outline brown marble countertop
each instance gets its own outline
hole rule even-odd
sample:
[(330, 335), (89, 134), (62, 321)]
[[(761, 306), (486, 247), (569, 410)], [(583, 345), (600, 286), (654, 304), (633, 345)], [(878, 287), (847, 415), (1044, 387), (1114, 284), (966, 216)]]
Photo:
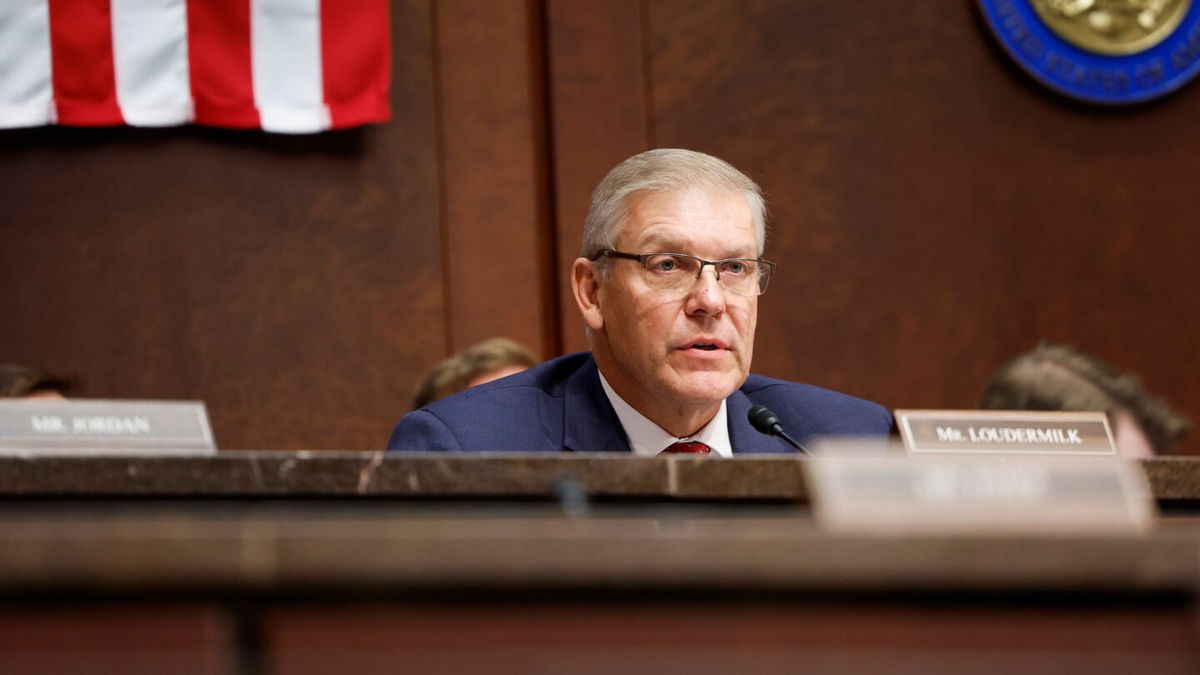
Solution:
[[(466, 453), (402, 453), (338, 451), (224, 451), (214, 457), (90, 455), (52, 456), (0, 456), (0, 495), (12, 497), (304, 497), (473, 498), (552, 498), (564, 489), (575, 488), (593, 498), (683, 500), (772, 500), (806, 503), (805, 469), (808, 459), (794, 456), (750, 456), (724, 460), (688, 457), (638, 458), (622, 454)], [(1200, 501), (1200, 458), (1157, 458), (1141, 461), (1154, 495), (1164, 505)]]
[[(1013, 590), (1193, 593), (1200, 576), (1200, 525), (1187, 518), (1168, 519), (1146, 534), (837, 534), (817, 529), (806, 506), (805, 458), (762, 456), (720, 460), (677, 456), (645, 459), (613, 454), (431, 454), (326, 451), (322, 452), (223, 452), (214, 457), (100, 455), (0, 457), (0, 575), (0, 592), (25, 593), (68, 588), (112, 592), (243, 590), (273, 592), (301, 588), (425, 590), (463, 588), (634, 588), (832, 591)], [(1200, 460), (1165, 458), (1142, 463), (1160, 503), (1200, 498)], [(571, 494), (594, 499), (573, 511)], [(561, 504), (547, 501), (567, 493)]]

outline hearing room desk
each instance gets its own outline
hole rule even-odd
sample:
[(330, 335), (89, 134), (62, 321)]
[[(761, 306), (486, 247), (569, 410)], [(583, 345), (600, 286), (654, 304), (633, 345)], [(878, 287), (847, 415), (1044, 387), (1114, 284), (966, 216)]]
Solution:
[(1143, 464), (1167, 515), (1150, 534), (1098, 536), (848, 536), (817, 530), (805, 505), (803, 458), (643, 459), (620, 456), (480, 456), (230, 452), (213, 457), (0, 457), (0, 539), (0, 672), (350, 673), (377, 672), (975, 672), (1195, 673), (1200, 669), (1195, 590), (1200, 577), (1200, 523), (1187, 514), (1200, 497), (1200, 466), (1190, 459), (1155, 459)]

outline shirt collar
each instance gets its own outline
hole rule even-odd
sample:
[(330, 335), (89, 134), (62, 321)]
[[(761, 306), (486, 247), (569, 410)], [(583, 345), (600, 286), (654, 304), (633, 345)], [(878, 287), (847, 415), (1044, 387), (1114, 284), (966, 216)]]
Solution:
[(687, 438), (678, 438), (667, 432), (639, 412), (621, 398), (611, 387), (603, 375), (599, 373), (600, 382), (627, 436), (634, 455), (641, 457), (654, 457), (674, 443), (682, 441), (696, 441), (706, 444), (715, 454), (725, 457), (732, 457), (732, 448), (729, 436), (726, 401), (722, 401), (714, 418), (694, 435)]

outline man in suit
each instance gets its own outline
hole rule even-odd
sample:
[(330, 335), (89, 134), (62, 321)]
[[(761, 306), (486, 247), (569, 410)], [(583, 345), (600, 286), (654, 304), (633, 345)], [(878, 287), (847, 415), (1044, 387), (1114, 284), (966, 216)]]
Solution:
[(692, 452), (729, 456), (734, 452), (791, 452), (784, 442), (756, 431), (746, 419), (751, 405), (764, 404), (774, 411), (789, 434), (802, 439), (822, 435), (884, 435), (891, 429), (891, 415), (877, 404), (819, 388), (750, 374), (759, 295), (765, 290), (776, 265), (761, 258), (765, 244), (765, 205), (758, 185), (731, 165), (715, 157), (687, 150), (661, 149), (638, 154), (617, 165), (596, 187), (585, 223), (581, 256), (573, 262), (571, 284), (586, 327), (591, 351), (555, 359), (518, 374), (458, 393), (405, 416), (396, 427), (387, 447), (392, 450), (525, 451), (620, 451), (648, 457), (665, 452)]

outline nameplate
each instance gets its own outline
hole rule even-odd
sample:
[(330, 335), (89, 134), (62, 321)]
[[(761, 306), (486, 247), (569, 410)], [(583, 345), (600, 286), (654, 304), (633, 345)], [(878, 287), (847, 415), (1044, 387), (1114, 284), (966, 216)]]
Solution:
[(928, 457), (889, 458), (849, 457), (815, 458), (810, 464), (809, 478), (815, 516), (822, 526), (836, 531), (885, 533), (904, 532), (940, 533), (1049, 532), (1059, 535), (1075, 532), (1139, 532), (1149, 529), (1156, 511), (1145, 477), (1137, 463), (1114, 458), (988, 457)]
[(0, 454), (62, 454), (74, 451), (102, 449), (132, 454), (215, 454), (215, 444), (205, 406), (200, 402), (79, 399), (73, 400), (11, 399), (0, 401)]
[(946, 410), (896, 410), (895, 414), (903, 442), (910, 453), (1031, 454), (1086, 456), (1116, 455), (1107, 415), (1101, 412), (1077, 412)]

